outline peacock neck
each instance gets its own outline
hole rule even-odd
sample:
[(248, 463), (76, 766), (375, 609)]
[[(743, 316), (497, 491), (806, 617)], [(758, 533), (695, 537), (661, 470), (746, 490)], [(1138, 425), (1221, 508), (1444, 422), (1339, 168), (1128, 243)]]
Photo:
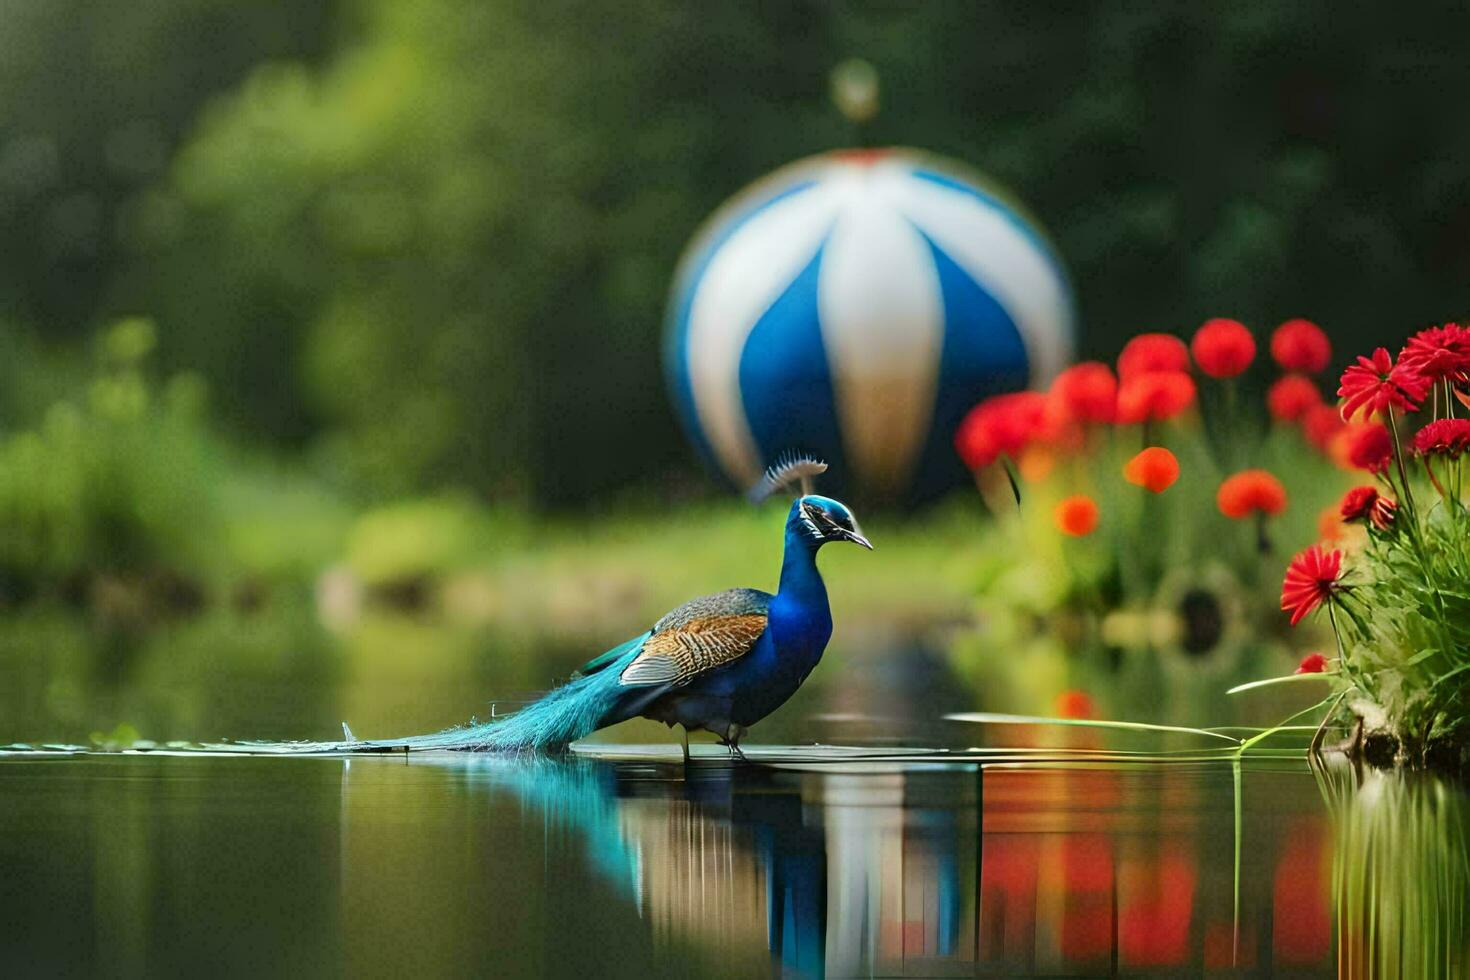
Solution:
[(804, 604), (813, 604), (825, 610), (827, 604), (827, 593), (815, 560), (818, 546), (807, 540), (798, 530), (788, 530), (786, 534), (783, 562), (778, 591), (778, 596)]

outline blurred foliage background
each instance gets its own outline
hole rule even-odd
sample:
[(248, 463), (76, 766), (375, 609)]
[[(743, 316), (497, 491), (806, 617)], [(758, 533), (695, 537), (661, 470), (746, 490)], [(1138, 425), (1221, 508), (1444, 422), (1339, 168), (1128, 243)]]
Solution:
[(693, 4), (645, 0), (607, 7), (559, 2), (346, 0), (296, 3), (148, 0), (113, 9), (53, 0), (5, 0), (0, 45), (0, 306), (7, 328), (0, 399), (9, 425), (39, 417), (95, 326), (121, 314), (156, 318), (162, 368), (195, 372), (207, 387), (212, 416), (235, 439), (295, 456), (355, 497), (379, 498), (451, 485), (531, 505), (582, 506), (593, 495), (656, 482), (692, 465), (667, 408), (658, 361), (663, 305), (674, 260), (695, 226), (724, 198), (773, 166), (859, 138), (827, 101), (827, 72), (852, 54), (870, 59), (883, 78), (883, 109), (861, 139), (921, 146), (973, 163), (1019, 193), (1056, 237), (1079, 291), (1087, 353), (1112, 354), (1123, 336), (1144, 328), (1190, 329), (1210, 314), (1230, 315), (1262, 328), (1299, 314), (1324, 322), (1344, 351), (1459, 312), (1470, 258), (1470, 133), (1460, 117), (1470, 66), (1459, 49), (1470, 15), (1453, 5), (1394, 14), (1329, 5), (943, 4)]
[[(1082, 353), (1112, 357), (1124, 337), (1143, 329), (1191, 330), (1207, 316), (1230, 315), (1263, 331), (1292, 315), (1322, 322), (1343, 355), (1463, 313), (1470, 271), (1470, 129), (1463, 124), (1468, 13), (1454, 4), (1384, 12), (1336, 5), (724, 3), (630, 0), (614, 7), (549, 0), (142, 0), (119, 6), (60, 0), (0, 0), (0, 607), (86, 609), (91, 625), (62, 627), (29, 611), (5, 633), (12, 650), (97, 645), (105, 656), (36, 674), (49, 716), (85, 724), (75, 693), (123, 676), (162, 675), (183, 643), (255, 664), (297, 657), (279, 676), (313, 672), (321, 640), (219, 618), (281, 608), (277, 622), (360, 623), (362, 605), (460, 610), (471, 624), (505, 612), (507, 588), (472, 587), (544, 573), (520, 614), (579, 623), (564, 639), (578, 650), (702, 587), (723, 588), (755, 562), (671, 561), (689, 536), (768, 536), (769, 522), (701, 504), (667, 527), (645, 520), (613, 539), (646, 547), (637, 581), (664, 576), (680, 594), (619, 593), (619, 576), (575, 577), (597, 559), (566, 540), (596, 515), (715, 492), (676, 430), (659, 363), (664, 302), (676, 257), (702, 218), (745, 183), (796, 157), (857, 142), (920, 146), (973, 164), (1016, 192), (1052, 233), (1073, 277), (1083, 318)], [(934, 543), (958, 525), (946, 511), (853, 604), (914, 599), (932, 617), (960, 614), (979, 573), (962, 567), (936, 588)], [(829, 71), (853, 55), (870, 60), (882, 78), (882, 112), (859, 133), (828, 102)], [(539, 557), (513, 575), (485, 569), (483, 557), (512, 549)], [(193, 639), (141, 640), (143, 628), (185, 622)], [(352, 641), (364, 650), (412, 647), (392, 630)], [(104, 717), (151, 718), (142, 693)], [(190, 711), (226, 700), (220, 681), (211, 686)], [(514, 683), (544, 684), (544, 671), (519, 671)], [(612, 605), (616, 624), (582, 615)]]

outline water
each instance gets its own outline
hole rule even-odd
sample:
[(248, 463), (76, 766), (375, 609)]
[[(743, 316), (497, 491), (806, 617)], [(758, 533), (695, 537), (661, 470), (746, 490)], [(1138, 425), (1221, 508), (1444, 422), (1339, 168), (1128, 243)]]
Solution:
[(605, 746), (571, 759), (519, 760), (460, 754), (291, 758), (140, 754), (0, 754), (0, 957), (5, 975), (444, 975), (605, 977), (1200, 975), (1461, 975), (1466, 966), (1466, 810), (1463, 792), (1434, 783), (1336, 772), (1320, 778), (1298, 761), (1272, 760), (1235, 769), (1222, 761), (1119, 763), (928, 761), (901, 753), (859, 758), (834, 751), (757, 751), (749, 764), (732, 765), (707, 745), (687, 770), (662, 747)]

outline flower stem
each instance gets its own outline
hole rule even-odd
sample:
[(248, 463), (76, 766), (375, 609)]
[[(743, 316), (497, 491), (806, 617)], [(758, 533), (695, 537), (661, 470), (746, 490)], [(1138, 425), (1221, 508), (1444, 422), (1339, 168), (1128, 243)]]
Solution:
[(1402, 485), (1400, 491), (1411, 517), (1416, 511), (1408, 476), (1394, 409), (1390, 406), (1387, 411), (1389, 423), (1394, 445), (1394, 459)]
[(1429, 460), (1428, 456), (1424, 456), (1423, 462), (1425, 470), (1428, 475), (1431, 482), (1443, 500), (1448, 501), (1449, 496), (1434, 472)]

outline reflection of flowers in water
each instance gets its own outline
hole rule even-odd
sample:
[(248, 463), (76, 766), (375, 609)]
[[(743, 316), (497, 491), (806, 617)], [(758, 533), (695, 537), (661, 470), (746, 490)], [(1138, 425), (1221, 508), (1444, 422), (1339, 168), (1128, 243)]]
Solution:
[[(1248, 824), (1240, 868), (1232, 867), (1229, 843), (1230, 823), (1218, 820), (1220, 797), (1207, 794), (1208, 780), (1165, 778), (1159, 772), (1036, 766), (986, 773), (980, 879), (979, 943), (980, 967), (1009, 975), (1173, 970), (1175, 976), (1207, 970), (1251, 970), (1262, 963), (1308, 968), (1325, 966), (1331, 953), (1325, 856), (1327, 823), (1315, 812), (1296, 813), (1285, 826), (1273, 818), (1270, 834)], [(1241, 904), (1232, 908), (1234, 881), (1241, 883)]]

